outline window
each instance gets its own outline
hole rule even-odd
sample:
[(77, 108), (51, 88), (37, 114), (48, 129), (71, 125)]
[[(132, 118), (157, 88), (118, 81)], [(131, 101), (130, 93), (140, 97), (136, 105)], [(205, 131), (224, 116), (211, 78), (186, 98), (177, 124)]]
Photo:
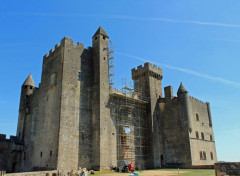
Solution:
[(200, 153), (200, 160), (203, 160), (203, 154), (201, 150)]
[(34, 87), (30, 86), (30, 90), (31, 89)]
[(213, 160), (213, 154), (214, 153), (210, 152), (211, 160)]
[(95, 37), (95, 40), (97, 40), (97, 37)]
[(24, 152), (24, 158), (23, 158), (25, 161), (26, 157), (26, 152)]
[(103, 36), (104, 41), (105, 40), (105, 36)]
[(105, 57), (102, 58), (105, 60)]
[(200, 151), (200, 160), (206, 160), (206, 152), (204, 151)]
[(42, 158), (42, 150), (40, 153), (40, 157)]
[(52, 155), (52, 149), (50, 152), (50, 158)]
[(29, 97), (29, 95), (26, 95), (25, 98), (28, 99)]
[(196, 121), (199, 121), (199, 116), (197, 112), (196, 115)]
[(25, 89), (27, 89), (27, 86), (25, 84)]
[(206, 153), (207, 152), (203, 151), (203, 160), (206, 160)]
[(199, 139), (199, 134), (196, 130), (195, 134), (196, 132), (196, 138)]
[(212, 135), (210, 135), (210, 141), (213, 141)]
[(202, 131), (201, 135), (203, 141), (204, 139), (204, 133)]

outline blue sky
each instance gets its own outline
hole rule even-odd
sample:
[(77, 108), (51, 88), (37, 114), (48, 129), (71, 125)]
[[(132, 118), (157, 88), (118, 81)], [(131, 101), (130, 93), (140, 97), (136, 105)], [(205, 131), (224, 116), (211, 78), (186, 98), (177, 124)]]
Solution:
[(182, 80), (191, 95), (201, 100), (210, 102), (217, 150), (218, 160), (231, 161), (240, 161), (240, 98), (240, 58), (240, 0), (173, 0), (169, 1), (161, 0), (128, 0), (114, 1), (106, 0), (86, 1), (74, 0), (64, 1), (60, 0), (50, 1), (44, 0), (40, 1), (28, 0), (25, 1), (0, 1), (0, 57), (1, 61), (0, 68), (0, 132), (8, 135), (15, 135), (16, 131), (21, 86), (28, 74), (32, 73), (36, 85), (40, 84), (42, 57), (52, 49), (65, 36), (72, 38), (74, 43), (83, 42), (85, 47), (91, 46), (91, 37), (100, 25), (106, 30), (115, 47), (115, 87), (121, 87), (121, 79), (125, 77), (131, 79), (130, 70), (149, 60), (163, 68), (163, 86), (173, 85), (175, 94)]

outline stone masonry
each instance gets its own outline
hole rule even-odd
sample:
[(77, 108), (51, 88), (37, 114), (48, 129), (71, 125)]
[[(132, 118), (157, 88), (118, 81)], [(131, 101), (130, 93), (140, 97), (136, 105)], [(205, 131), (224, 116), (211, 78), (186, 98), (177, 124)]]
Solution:
[(190, 96), (186, 88), (181, 84), (175, 97), (173, 93), (173, 88), (169, 86), (164, 88), (164, 96), (162, 90), (162, 69), (150, 63), (146, 63), (142, 66), (132, 69), (132, 79), (134, 83), (131, 87), (126, 85), (121, 89), (112, 89), (111, 75), (110, 71), (113, 66), (110, 61), (113, 60), (109, 37), (101, 26), (92, 37), (92, 47), (85, 48), (83, 43), (74, 44), (72, 39), (65, 37), (52, 49), (43, 58), (41, 82), (37, 88), (30, 73), (21, 88), (17, 134), (9, 139), (4, 135), (0, 135), (0, 169), (9, 172), (21, 172), (57, 170), (63, 172), (67, 172), (71, 170), (76, 170), (80, 167), (98, 170), (107, 170), (114, 166), (118, 166), (120, 161), (126, 160), (136, 164), (137, 169), (169, 167), (190, 168), (203, 168), (212, 167), (217, 160), (211, 114), (210, 105)]

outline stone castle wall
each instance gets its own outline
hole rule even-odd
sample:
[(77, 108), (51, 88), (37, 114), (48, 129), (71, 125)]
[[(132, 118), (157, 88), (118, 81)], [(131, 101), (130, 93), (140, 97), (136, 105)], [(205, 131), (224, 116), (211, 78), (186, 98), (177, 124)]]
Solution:
[(184, 168), (190, 167), (191, 158), (189, 141), (188, 134), (188, 128), (187, 124), (186, 113), (181, 101), (176, 97), (171, 100), (170, 101), (165, 99), (160, 100), (159, 107), (160, 114), (159, 117), (160, 131), (159, 135), (162, 136), (163, 150), (162, 154), (163, 158), (162, 157), (161, 163), (163, 167), (186, 167)]
[(4, 171), (11, 172), (12, 168), (11, 169), (12, 163), (11, 165), (12, 161), (12, 158), (10, 157), (11, 155), (11, 143), (10, 139), (6, 139), (6, 135), (2, 134), (0, 134), (0, 171)]
[[(190, 112), (192, 120), (191, 123), (192, 128), (192, 132), (189, 134), (190, 142), (191, 153), (192, 163), (193, 166), (198, 165), (213, 165), (217, 160), (217, 158), (215, 146), (215, 140), (213, 130), (210, 119), (211, 114), (209, 114), (209, 109), (208, 111), (209, 106), (208, 104), (200, 101), (192, 97), (189, 97), (190, 107), (191, 112)], [(202, 159), (201, 156), (200, 152), (202, 152)], [(203, 155), (206, 155), (206, 157), (204, 156)], [(197, 136), (198, 133), (198, 138)]]

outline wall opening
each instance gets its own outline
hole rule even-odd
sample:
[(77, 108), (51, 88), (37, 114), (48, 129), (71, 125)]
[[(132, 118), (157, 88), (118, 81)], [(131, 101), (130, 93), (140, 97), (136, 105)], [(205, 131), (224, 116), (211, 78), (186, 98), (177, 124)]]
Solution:
[(161, 154), (160, 159), (161, 163), (161, 167), (164, 167), (164, 158), (163, 154)]
[(52, 149), (50, 152), (50, 158), (52, 155)]
[(198, 131), (194, 132), (196, 133), (196, 138), (199, 139), (199, 135)]
[(26, 157), (26, 152), (24, 152), (24, 156), (23, 158), (25, 161)]
[(214, 153), (210, 152), (211, 160), (213, 160), (213, 154)]
[(206, 160), (206, 153), (207, 152), (203, 151), (203, 160)]
[(196, 115), (196, 121), (199, 121), (199, 116), (197, 112)]
[(201, 135), (203, 141), (204, 139), (204, 133), (202, 131)]
[(212, 136), (211, 134), (210, 137), (210, 141), (213, 141)]
[(42, 158), (42, 150), (40, 153), (40, 157)]

